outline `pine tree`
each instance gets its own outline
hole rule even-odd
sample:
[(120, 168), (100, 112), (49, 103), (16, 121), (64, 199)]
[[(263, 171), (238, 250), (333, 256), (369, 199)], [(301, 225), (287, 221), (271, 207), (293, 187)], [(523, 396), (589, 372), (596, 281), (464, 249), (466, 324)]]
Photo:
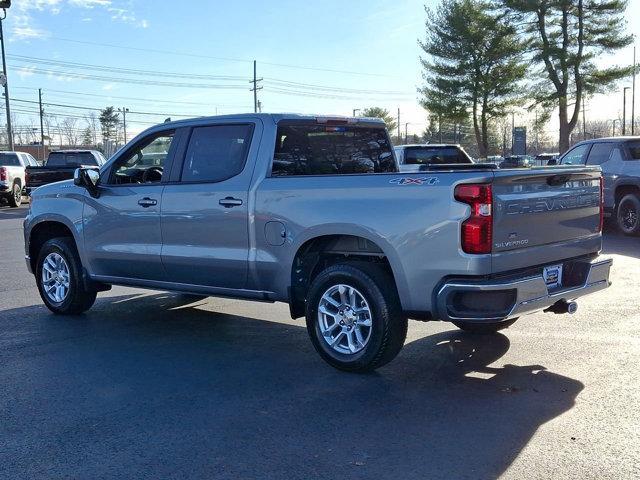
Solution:
[(385, 123), (390, 135), (394, 134), (397, 127), (397, 122), (387, 109), (382, 108), (378, 107), (369, 107), (362, 110), (361, 117), (367, 117), (378, 118), (382, 119)]
[(492, 10), (487, 2), (480, 0), (444, 0), (434, 11), (427, 8), (426, 39), (420, 45), (426, 56), (420, 60), (424, 70), (425, 87), (421, 89), (421, 105), (431, 113), (449, 123), (462, 124), (470, 115), (480, 157), (486, 156), (489, 146), (489, 122), (493, 119), (504, 115), (510, 107), (522, 101), (522, 89), (520, 83), (527, 70), (522, 58), (523, 47), (517, 36), (516, 28), (510, 23), (508, 15)]
[(116, 110), (113, 106), (109, 106), (102, 110), (101, 111), (99, 117), (99, 121), (101, 125), (102, 135), (103, 141), (116, 140), (117, 135), (118, 127), (120, 121), (118, 112)]

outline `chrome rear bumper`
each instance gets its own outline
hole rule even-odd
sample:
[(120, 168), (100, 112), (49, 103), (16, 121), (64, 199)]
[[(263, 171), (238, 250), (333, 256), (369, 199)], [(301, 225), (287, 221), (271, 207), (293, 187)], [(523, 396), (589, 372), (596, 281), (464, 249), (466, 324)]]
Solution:
[[(541, 274), (514, 279), (489, 281), (454, 281), (445, 283), (438, 291), (436, 301), (438, 319), (448, 321), (483, 322), (495, 322), (542, 310), (562, 300), (570, 301), (606, 288), (610, 285), (609, 274), (612, 263), (612, 259), (573, 262), (581, 271), (577, 283), (569, 287), (549, 290)], [(493, 298), (504, 300), (502, 309), (497, 301), (495, 309), (488, 308), (477, 310), (470, 308), (463, 310), (456, 307), (455, 300), (466, 294), (471, 294), (470, 298), (482, 299), (485, 295), (489, 301), (485, 303), (491, 304)]]

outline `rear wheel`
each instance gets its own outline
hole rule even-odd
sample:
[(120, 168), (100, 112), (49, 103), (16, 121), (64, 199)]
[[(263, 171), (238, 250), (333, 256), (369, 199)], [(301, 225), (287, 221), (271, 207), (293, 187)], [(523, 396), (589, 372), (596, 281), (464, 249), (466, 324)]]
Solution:
[(324, 269), (312, 282), (307, 299), (306, 312), (307, 329), (315, 349), (326, 362), (338, 369), (354, 372), (365, 372), (373, 370), (391, 361), (401, 349), (405, 341), (407, 330), (407, 318), (403, 315), (392, 277), (378, 265), (363, 263), (337, 264)]
[(8, 200), (9, 200), (9, 204), (10, 206), (15, 208), (20, 206), (22, 202), (22, 190), (19, 184), (18, 183), (14, 183), (11, 194)]
[(82, 278), (82, 266), (73, 240), (65, 236), (48, 240), (41, 248), (36, 269), (36, 279), (41, 298), (49, 310), (57, 314), (79, 314), (90, 308), (95, 301), (97, 293), (95, 290), (87, 289)]
[(636, 235), (640, 234), (640, 199), (634, 194), (626, 194), (619, 202), (616, 214), (618, 228), (626, 235)]
[(476, 334), (491, 334), (507, 328), (514, 324), (518, 318), (514, 318), (505, 321), (499, 322), (451, 322), (457, 327), (466, 332)]

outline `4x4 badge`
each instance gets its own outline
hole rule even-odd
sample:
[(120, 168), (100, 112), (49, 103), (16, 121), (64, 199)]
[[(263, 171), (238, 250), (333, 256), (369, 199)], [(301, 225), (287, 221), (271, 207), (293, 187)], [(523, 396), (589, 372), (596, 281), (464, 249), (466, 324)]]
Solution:
[(440, 182), (437, 177), (403, 177), (401, 178), (395, 178), (390, 180), (389, 183), (393, 184), (402, 185), (434, 185)]

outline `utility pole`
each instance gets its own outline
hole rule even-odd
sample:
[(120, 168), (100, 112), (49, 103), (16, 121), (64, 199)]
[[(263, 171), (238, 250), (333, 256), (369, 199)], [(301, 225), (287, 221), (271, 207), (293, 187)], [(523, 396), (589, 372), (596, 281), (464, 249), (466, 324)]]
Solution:
[(253, 88), (249, 90), (253, 92), (254, 100), (254, 113), (258, 113), (258, 106), (257, 91), (264, 87), (258, 87), (258, 83), (264, 79), (262, 78), (257, 78), (257, 72), (256, 59), (253, 62), (253, 80), (249, 82), (253, 84)]
[(361, 111), (361, 109), (355, 108), (352, 110), (353, 115), (351, 116), (356, 117), (357, 113), (357, 112)]
[[(8, 147), (10, 151), (14, 150), (13, 132), (12, 131), (10, 108), (10, 100), (8, 86), (8, 78), (5, 54), (4, 36), (2, 22), (6, 17), (6, 9), (3, 8), (2, 16), (0, 18), (0, 41), (2, 57), (3, 76), (2, 81), (4, 87), (4, 91), (6, 110), (7, 133), (8, 139)], [(6, 1), (1, 3), (7, 3)]]
[(127, 137), (126, 118), (126, 113), (129, 112), (129, 109), (125, 107), (120, 108), (122, 109), (117, 109), (122, 113), (123, 117), (123, 124), (124, 140), (125, 145), (127, 142)]
[(630, 89), (630, 87), (624, 87), (623, 90), (623, 109), (622, 130), (622, 136), (626, 136), (626, 91)]
[(405, 122), (405, 144), (408, 144), (408, 128), (409, 122)]
[(535, 111), (535, 134), (536, 154), (540, 153), (539, 148), (539, 128), (538, 121), (537, 108)]
[(635, 125), (635, 88), (636, 66), (636, 48), (634, 45), (633, 54), (633, 65), (632, 88), (632, 94), (631, 117), (631, 135), (634, 135), (635, 131), (634, 127)]
[(401, 142), (400, 123), (400, 109), (398, 106), (397, 113), (397, 126), (398, 142)]
[(43, 121), (44, 111), (42, 105), (42, 91), (39, 87), (38, 91), (39, 95), (39, 107), (40, 129), (41, 136), (42, 156), (42, 160), (44, 161), (45, 154)]

